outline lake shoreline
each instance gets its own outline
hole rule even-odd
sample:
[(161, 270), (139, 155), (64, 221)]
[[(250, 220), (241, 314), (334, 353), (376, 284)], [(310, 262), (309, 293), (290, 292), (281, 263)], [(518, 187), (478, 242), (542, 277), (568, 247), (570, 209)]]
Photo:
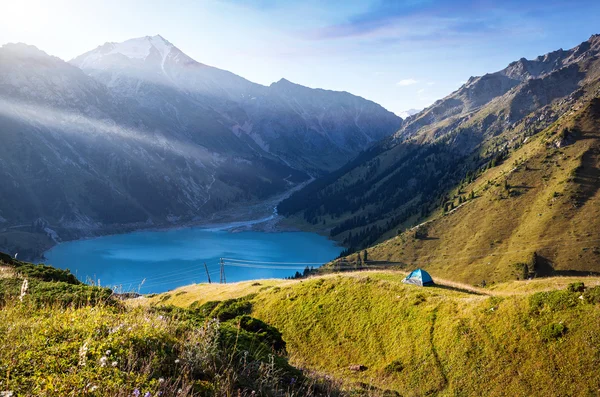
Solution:
[(150, 224), (146, 223), (124, 224), (82, 230), (81, 234), (73, 233), (73, 238), (65, 238), (46, 247), (30, 261), (37, 263), (44, 263), (47, 259), (45, 254), (60, 244), (75, 241), (96, 239), (102, 237), (135, 233), (140, 232), (157, 232), (196, 228), (208, 230), (223, 230), (232, 233), (247, 231), (259, 231), (267, 233), (292, 232), (309, 232), (319, 234), (335, 242), (337, 246), (343, 247), (338, 241), (331, 239), (328, 233), (311, 230), (305, 230), (299, 227), (281, 224), (285, 217), (278, 214), (277, 209), (279, 203), (314, 180), (313, 178), (267, 200), (250, 203), (239, 204), (225, 210), (211, 214), (209, 219), (190, 219), (177, 223)]
[(278, 220), (278, 215), (274, 214), (268, 217), (227, 224), (197, 226), (137, 231), (76, 240), (59, 244), (46, 252), (48, 264), (63, 269), (68, 268), (81, 280), (91, 280), (94, 284), (106, 286), (124, 291), (142, 290), (146, 293), (164, 292), (183, 285), (206, 282), (208, 273), (215, 283), (219, 278), (219, 267), (224, 265), (227, 270), (227, 282), (271, 278), (283, 278), (292, 277), (296, 271), (302, 272), (308, 266), (318, 267), (336, 258), (343, 249), (334, 241), (316, 233), (280, 231), (273, 233), (264, 230), (265, 224)]

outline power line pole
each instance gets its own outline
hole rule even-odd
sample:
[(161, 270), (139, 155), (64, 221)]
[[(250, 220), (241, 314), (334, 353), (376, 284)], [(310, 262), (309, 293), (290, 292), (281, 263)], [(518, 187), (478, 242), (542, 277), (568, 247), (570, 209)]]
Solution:
[(224, 266), (224, 262), (223, 258), (220, 258), (220, 283), (222, 284), (226, 284), (226, 280)]
[(206, 264), (204, 261), (204, 265), (208, 281), (209, 284), (211, 284), (211, 280), (210, 275)]

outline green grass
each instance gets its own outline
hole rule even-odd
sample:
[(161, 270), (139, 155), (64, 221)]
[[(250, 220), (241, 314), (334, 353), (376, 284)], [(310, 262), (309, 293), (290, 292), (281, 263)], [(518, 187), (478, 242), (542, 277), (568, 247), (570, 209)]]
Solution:
[[(457, 286), (443, 285), (425, 288), (402, 284), (403, 274), (391, 272), (365, 272), (323, 276), (300, 281), (286, 282), (279, 287), (259, 291), (250, 300), (252, 307), (251, 315), (277, 328), (285, 340), (291, 363), (295, 366), (330, 375), (344, 382), (346, 388), (368, 387), (396, 392), (404, 396), (437, 395), (443, 396), (468, 395), (541, 395), (554, 396), (574, 395), (595, 396), (600, 388), (600, 333), (599, 287), (587, 285), (585, 292), (569, 291), (569, 285), (577, 280), (587, 282), (587, 278), (547, 279), (520, 290), (518, 286), (529, 282), (513, 282), (471, 292)], [(359, 372), (350, 370), (350, 365), (364, 365), (367, 369)], [(194, 294), (189, 292), (184, 295), (193, 300)], [(204, 292), (203, 299), (211, 299)], [(597, 284), (599, 279), (589, 279)]]
[(339, 394), (334, 383), (318, 377), (310, 377), (288, 364), (286, 345), (278, 329), (252, 316), (252, 296), (184, 308), (167, 305), (137, 306), (125, 305), (107, 289), (84, 284), (70, 278), (70, 273), (45, 266), (3, 259), (3, 275), (0, 279), (0, 392), (11, 392), (16, 396), (130, 396), (140, 394), (172, 396), (244, 396), (248, 395), (287, 396), (326, 394), (334, 396)]

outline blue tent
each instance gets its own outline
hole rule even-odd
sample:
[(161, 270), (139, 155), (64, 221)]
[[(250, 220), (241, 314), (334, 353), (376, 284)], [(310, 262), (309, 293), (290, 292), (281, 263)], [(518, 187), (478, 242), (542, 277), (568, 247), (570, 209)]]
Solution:
[(430, 275), (425, 271), (419, 268), (411, 272), (403, 281), (403, 283), (412, 284), (416, 285), (421, 286), (433, 285), (434, 283)]

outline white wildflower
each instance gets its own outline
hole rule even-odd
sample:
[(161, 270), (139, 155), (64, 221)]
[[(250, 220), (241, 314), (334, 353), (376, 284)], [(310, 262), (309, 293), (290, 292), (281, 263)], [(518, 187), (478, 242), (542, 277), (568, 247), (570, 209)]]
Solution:
[(177, 358), (174, 362), (175, 364), (179, 364), (180, 362), (179, 358), (178, 360)]
[(85, 366), (87, 361), (88, 344), (86, 340), (79, 350), (79, 366)]
[(91, 392), (95, 392), (98, 388), (99, 387), (95, 385), (91, 387), (90, 390)]
[(11, 391), (0, 391), (0, 397), (13, 397), (14, 395), (15, 394)]
[(158, 379), (158, 381), (160, 384), (164, 383), (165, 379), (161, 377), (161, 378)]
[(114, 361), (111, 363), (112, 367), (117, 367), (118, 363), (117, 361)]
[(24, 279), (21, 287), (21, 291), (19, 299), (22, 303), (24, 297), (27, 293), (28, 289), (28, 280), (26, 279)]
[(105, 353), (106, 356), (110, 356), (111, 352), (111, 350), (107, 350)]
[(104, 356), (100, 358), (100, 365), (101, 367), (105, 367), (107, 363), (107, 359), (108, 360), (106, 356)]

